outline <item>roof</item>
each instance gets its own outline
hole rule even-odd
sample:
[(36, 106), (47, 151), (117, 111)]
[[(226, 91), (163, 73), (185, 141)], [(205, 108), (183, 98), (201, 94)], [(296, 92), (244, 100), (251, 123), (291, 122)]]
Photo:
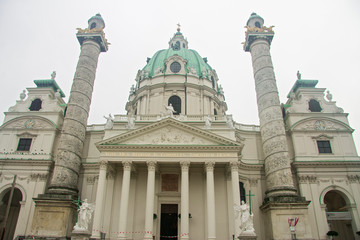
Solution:
[(46, 80), (34, 80), (34, 82), (37, 86), (39, 88), (52, 88), (56, 93), (59, 88), (60, 97), (61, 96), (62, 98), (66, 96), (65, 95), (63, 91), (60, 88), (54, 79), (50, 79)]

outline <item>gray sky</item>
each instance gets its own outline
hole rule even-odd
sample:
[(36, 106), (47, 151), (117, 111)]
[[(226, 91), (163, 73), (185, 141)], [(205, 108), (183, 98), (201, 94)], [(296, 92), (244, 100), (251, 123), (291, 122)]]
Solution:
[[(241, 43), (244, 39), (244, 26), (251, 13), (255, 12), (264, 18), (266, 26), (274, 25), (275, 36), (271, 47), (271, 51), (281, 102), (286, 102), (286, 96), (296, 80), (296, 71), (300, 70), (303, 79), (320, 80), (317, 86), (329, 89), (333, 95), (333, 100), (349, 114), (350, 126), (355, 129), (354, 136), (357, 147), (360, 147), (360, 76), (359, 72), (360, 62), (359, 26), (360, 20), (360, 0), (334, 0), (268, 1), (216, 0), (193, 1), (187, 0), (142, 1), (44, 0), (0, 0), (0, 79), (1, 83), (0, 112), (4, 112), (15, 103), (23, 89), (36, 86), (32, 81), (36, 79), (49, 79), (53, 70), (57, 71), (56, 81), (68, 97), (80, 51), (79, 44), (75, 36), (77, 27), (85, 28), (89, 18), (97, 13), (101, 13), (106, 23), (105, 34), (111, 45), (107, 53), (102, 53), (99, 60), (89, 119), (89, 124), (106, 122), (102, 115), (113, 114), (125, 114), (125, 107), (130, 87), (134, 82), (137, 71), (145, 65), (147, 57), (151, 57), (158, 50), (167, 48), (169, 40), (176, 31), (176, 24), (180, 22), (182, 32), (189, 42), (189, 48), (194, 49), (203, 57), (207, 57), (210, 65), (216, 70), (224, 90), (228, 107), (228, 114), (233, 114), (235, 121), (246, 124), (259, 124), (258, 118), (250, 54), (243, 51)], [(0, 121), (2, 124), (4, 114), (0, 114)]]

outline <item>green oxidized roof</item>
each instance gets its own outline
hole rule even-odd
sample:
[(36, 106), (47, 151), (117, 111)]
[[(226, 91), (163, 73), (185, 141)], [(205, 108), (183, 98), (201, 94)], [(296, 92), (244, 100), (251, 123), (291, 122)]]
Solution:
[(66, 96), (65, 95), (64, 93), (58, 85), (54, 79), (49, 79), (45, 80), (34, 80), (34, 82), (37, 86), (39, 88), (52, 88), (56, 93), (59, 88), (59, 90), (60, 95), (62, 98)]
[(212, 70), (211, 66), (205, 62), (203, 58), (194, 50), (190, 49), (182, 48), (178, 50), (174, 50), (171, 48), (168, 49), (165, 49), (157, 51), (147, 64), (142, 70), (145, 70), (149, 72), (149, 77), (153, 77), (155, 69), (159, 68), (159, 67), (165, 70), (165, 66), (164, 61), (170, 57), (176, 55), (180, 56), (186, 60), (187, 60), (187, 62), (185, 66), (186, 73), (188, 73), (188, 67), (195, 68), (198, 76), (203, 76), (202, 71), (204, 69), (206, 70), (206, 74), (204, 75), (208, 76), (207, 75), (208, 70)]

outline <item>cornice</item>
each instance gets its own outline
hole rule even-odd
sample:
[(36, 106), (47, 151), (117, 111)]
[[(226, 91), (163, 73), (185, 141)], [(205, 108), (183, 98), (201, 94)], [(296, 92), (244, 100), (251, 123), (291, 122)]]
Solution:
[(353, 168), (354, 167), (359, 167), (360, 169), (360, 161), (296, 161), (292, 163), (292, 166), (297, 167), (305, 168), (322, 167), (336, 168), (343, 167), (349, 167)]

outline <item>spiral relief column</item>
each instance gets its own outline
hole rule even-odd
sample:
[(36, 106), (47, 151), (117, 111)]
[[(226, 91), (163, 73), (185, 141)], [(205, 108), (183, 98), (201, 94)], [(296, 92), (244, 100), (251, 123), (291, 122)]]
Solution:
[(258, 112), (260, 120), (260, 126), (264, 155), (265, 153), (265, 164), (266, 184), (267, 188), (266, 197), (273, 197), (296, 196), (296, 190), (293, 182), (285, 130), (277, 87), (275, 77), (273, 66), (270, 53), (270, 46), (274, 33), (271, 26), (270, 28), (263, 27), (263, 18), (253, 13), (247, 23), (246, 41), (244, 47), (245, 51), (250, 51), (252, 59), (258, 107)]
[(35, 237), (70, 238), (73, 227), (76, 221), (76, 211), (77, 207), (74, 201), (78, 196), (78, 188), (79, 174), (87, 124), (95, 77), (99, 54), (107, 51), (108, 44), (103, 31), (105, 24), (100, 14), (97, 14), (88, 20), (88, 28), (84, 29), (78, 29), (77, 37), (81, 46), (81, 50), (76, 70), (73, 81), (65, 118), (63, 124), (59, 141), (58, 149), (54, 158), (55, 165), (49, 187), (45, 194), (39, 194), (38, 198), (34, 198), (35, 204), (35, 208), (31, 231)]
[(260, 122), (260, 127), (263, 149), (265, 157), (265, 169), (266, 189), (264, 202), (260, 207), (267, 223), (265, 227), (265, 239), (288, 239), (287, 233), (283, 231), (284, 225), (288, 220), (294, 216), (302, 216), (302, 220), (303, 227), (297, 229), (297, 233), (305, 239), (313, 239), (311, 233), (305, 229), (310, 229), (308, 211), (308, 205), (311, 201), (306, 201), (305, 198), (298, 195), (293, 181), (285, 129), (273, 66), (270, 53), (270, 45), (274, 35), (273, 26), (268, 28), (263, 26), (264, 20), (253, 12), (247, 23), (246, 40), (244, 44), (244, 50), (251, 53), (255, 84), (257, 97), (258, 111)]
[(78, 191), (77, 187), (82, 153), (85, 137), (87, 122), (91, 101), (99, 54), (103, 52), (107, 51), (107, 43), (102, 29), (106, 26), (100, 14), (98, 14), (89, 20), (89, 28), (84, 30), (79, 30), (77, 37), (81, 45), (81, 50), (75, 74), (65, 117), (62, 129), (58, 151), (55, 157), (55, 166), (49, 189), (49, 193), (62, 194), (77, 195)]

